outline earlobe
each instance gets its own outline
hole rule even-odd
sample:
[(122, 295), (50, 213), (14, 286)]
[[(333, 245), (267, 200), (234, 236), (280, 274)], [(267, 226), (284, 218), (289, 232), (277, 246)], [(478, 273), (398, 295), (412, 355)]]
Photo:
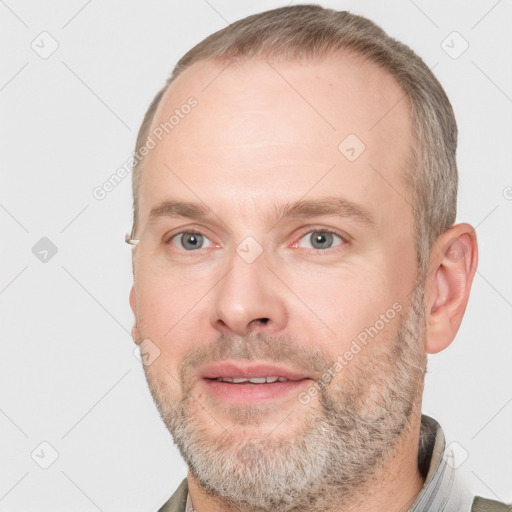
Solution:
[(458, 224), (442, 233), (432, 249), (425, 296), (426, 304), (426, 353), (437, 353), (450, 345), (459, 329), (469, 298), (471, 286), (476, 270), (478, 257), (477, 242), (474, 228), (467, 224)]
[(131, 288), (129, 296), (129, 303), (133, 313), (136, 314), (136, 301), (134, 285)]
[[(135, 316), (136, 316), (136, 300), (134, 287), (133, 285), (130, 291), (129, 298), (129, 300), (130, 306)], [(140, 339), (137, 327), (135, 322), (132, 328), (131, 334), (134, 342), (138, 344)]]

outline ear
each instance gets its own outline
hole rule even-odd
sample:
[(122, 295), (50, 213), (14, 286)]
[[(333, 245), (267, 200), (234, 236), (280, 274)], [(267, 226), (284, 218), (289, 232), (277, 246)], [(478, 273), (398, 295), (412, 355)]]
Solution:
[(136, 301), (134, 285), (132, 285), (129, 296), (129, 303), (131, 308), (134, 315), (136, 315)]
[[(134, 285), (133, 285), (130, 291), (129, 297), (129, 301), (131, 309), (135, 316), (136, 316), (136, 301)], [(140, 344), (140, 338), (137, 327), (135, 322), (132, 328), (132, 332), (131, 332), (133, 340), (136, 344)]]
[(472, 282), (476, 271), (478, 260), (478, 252), (476, 234), (474, 228), (467, 224), (458, 224), (442, 233), (436, 241), (432, 250), (430, 260), (425, 292), (426, 314), (426, 329), (425, 348), (427, 353), (437, 353), (450, 345), (454, 338), (460, 326), (468, 301)]

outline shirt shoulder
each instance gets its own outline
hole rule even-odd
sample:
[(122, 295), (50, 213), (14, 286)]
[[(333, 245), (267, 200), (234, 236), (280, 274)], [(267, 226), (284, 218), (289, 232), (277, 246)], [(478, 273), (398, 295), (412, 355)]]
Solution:
[(501, 502), (480, 497), (475, 497), (471, 508), (471, 512), (512, 512), (512, 505), (507, 505)]
[(188, 493), (188, 488), (187, 477), (181, 483), (169, 500), (162, 505), (157, 512), (185, 512)]

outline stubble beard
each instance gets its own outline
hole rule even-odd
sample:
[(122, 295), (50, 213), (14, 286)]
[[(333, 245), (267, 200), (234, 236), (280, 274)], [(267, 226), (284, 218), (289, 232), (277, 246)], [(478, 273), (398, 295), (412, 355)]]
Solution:
[[(237, 437), (227, 428), (221, 426), (226, 420), (215, 421), (210, 404), (200, 405), (188, 388), (188, 376), (191, 369), (204, 360), (233, 359), (260, 359), (311, 365), (318, 369), (329, 364), (321, 353), (315, 352), (302, 357), (287, 340), (262, 334), (252, 336), (250, 341), (223, 336), (214, 343), (214, 348), (207, 353), (198, 348), (194, 355), (184, 359), (180, 375), (181, 391), (177, 397), (175, 380), (167, 373), (153, 374), (150, 367), (145, 367), (146, 377), (159, 412), (192, 474), (207, 494), (222, 499), (226, 510), (293, 512), (338, 509), (357, 502), (359, 496), (395, 452), (400, 439), (408, 428), (411, 417), (421, 402), (426, 358), (423, 346), (424, 332), (423, 286), (418, 285), (412, 295), (411, 305), (403, 314), (395, 337), (386, 350), (375, 355), (370, 344), (379, 343), (379, 334), (325, 387), (318, 392), (319, 399), (306, 407), (298, 402), (290, 414), (305, 414), (298, 430), (287, 437), (271, 435), (255, 438)], [(266, 412), (258, 407), (235, 407), (222, 412), (229, 415), (234, 425), (258, 425)], [(212, 434), (212, 426), (202, 420), (204, 406), (219, 434)]]

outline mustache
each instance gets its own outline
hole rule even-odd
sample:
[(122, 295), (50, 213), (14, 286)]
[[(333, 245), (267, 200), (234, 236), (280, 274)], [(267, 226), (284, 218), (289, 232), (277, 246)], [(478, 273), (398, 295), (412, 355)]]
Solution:
[(183, 382), (202, 365), (226, 360), (263, 361), (277, 363), (286, 363), (295, 369), (308, 373), (313, 377), (318, 373), (318, 377), (334, 363), (320, 349), (303, 344), (288, 336), (279, 335), (279, 336), (258, 332), (243, 336), (221, 334), (210, 343), (198, 342), (193, 343), (187, 352), (181, 364), (180, 375)]

